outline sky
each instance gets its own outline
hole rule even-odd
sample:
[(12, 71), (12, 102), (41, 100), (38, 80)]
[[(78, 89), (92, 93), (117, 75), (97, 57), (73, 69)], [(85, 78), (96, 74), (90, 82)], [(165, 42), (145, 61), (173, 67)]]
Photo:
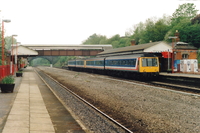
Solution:
[(109, 38), (117, 34), (124, 36), (126, 31), (134, 26), (140, 22), (145, 22), (146, 19), (154, 17), (161, 18), (164, 14), (168, 15), (172, 15), (178, 7), (180, 5), (186, 3), (193, 3), (196, 5), (196, 9), (200, 11), (200, 0), (0, 0), (0, 19), (9, 19), (12, 21), (9, 23), (4, 23), (5, 32), (5, 36), (11, 36), (15, 34), (19, 35), (16, 38), (19, 43), (20, 41), (22, 45), (25, 44), (82, 44), (82, 42), (95, 33), (100, 35), (104, 35)]

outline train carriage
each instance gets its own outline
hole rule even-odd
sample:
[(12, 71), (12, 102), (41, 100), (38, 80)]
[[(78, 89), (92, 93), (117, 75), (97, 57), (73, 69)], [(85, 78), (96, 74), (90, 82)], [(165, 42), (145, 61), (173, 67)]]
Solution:
[(85, 68), (85, 60), (84, 60), (78, 59), (80, 60), (76, 60), (76, 68)]
[(159, 62), (158, 57), (152, 54), (132, 54), (130, 55), (111, 56), (109, 57), (101, 57), (85, 59), (81, 59), (68, 61), (68, 66), (70, 70), (77, 70), (94, 72), (99, 73), (105, 73), (109, 75), (121, 76), (137, 78), (143, 79), (150, 79), (150, 80), (159, 75)]
[(131, 55), (127, 56), (119, 56), (109, 57), (105, 59), (105, 70), (112, 70), (127, 71), (137, 71), (138, 73), (138, 67), (137, 62), (138, 64), (138, 58)]
[(143, 77), (151, 78), (158, 76), (159, 72), (159, 61), (157, 56), (150, 54), (136, 54), (134, 55), (127, 55), (115, 56), (107, 57), (105, 60), (105, 69), (108, 74), (113, 75), (123, 76), (125, 75), (127, 77), (138, 77), (136, 76)]
[(76, 60), (69, 60), (68, 63), (68, 69), (70, 70), (74, 70), (76, 67)]
[(104, 64), (104, 58), (92, 58), (84, 60), (86, 61), (86, 65), (85, 68), (90, 69), (97, 69), (104, 70), (104, 66), (105, 62)]

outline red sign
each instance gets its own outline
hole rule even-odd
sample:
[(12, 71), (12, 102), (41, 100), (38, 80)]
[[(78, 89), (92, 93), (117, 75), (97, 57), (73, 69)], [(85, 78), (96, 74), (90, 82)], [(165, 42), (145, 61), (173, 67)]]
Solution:
[(171, 58), (172, 53), (170, 52), (162, 52), (162, 57), (165, 58)]

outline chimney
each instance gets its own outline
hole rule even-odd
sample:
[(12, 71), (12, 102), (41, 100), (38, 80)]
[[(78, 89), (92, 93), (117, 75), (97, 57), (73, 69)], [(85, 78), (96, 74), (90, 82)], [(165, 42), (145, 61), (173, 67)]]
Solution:
[(135, 44), (135, 40), (131, 40), (131, 46), (134, 46)]
[(176, 30), (175, 35), (176, 38), (177, 36), (176, 41), (177, 42), (179, 42), (180, 41), (179, 34), (178, 30)]

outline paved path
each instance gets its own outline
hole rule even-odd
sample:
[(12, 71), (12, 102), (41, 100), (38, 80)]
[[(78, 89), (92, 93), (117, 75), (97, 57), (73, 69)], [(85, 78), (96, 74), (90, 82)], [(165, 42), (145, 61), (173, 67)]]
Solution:
[(35, 79), (33, 74), (35, 74), (32, 72), (25, 72), (23, 76), (21, 84), (17, 95), (9, 115), (6, 123), (3, 130), (3, 133), (29, 133), (27, 132), (34, 133), (41, 132), (45, 133), (46, 132), (51, 133), (55, 132), (54, 128), (47, 110), (41, 95)]
[(0, 113), (0, 133), (58, 133), (68, 133), (72, 132), (85, 133), (85, 132), (77, 122), (78, 120), (74, 119), (70, 113), (60, 102), (50, 90), (38, 76), (34, 71), (32, 67), (29, 67), (24, 70), (22, 78), (16, 77), (17, 85), (16, 83), (15, 89), (13, 93), (0, 93), (0, 98), (5, 98), (5, 100), (0, 100)]

